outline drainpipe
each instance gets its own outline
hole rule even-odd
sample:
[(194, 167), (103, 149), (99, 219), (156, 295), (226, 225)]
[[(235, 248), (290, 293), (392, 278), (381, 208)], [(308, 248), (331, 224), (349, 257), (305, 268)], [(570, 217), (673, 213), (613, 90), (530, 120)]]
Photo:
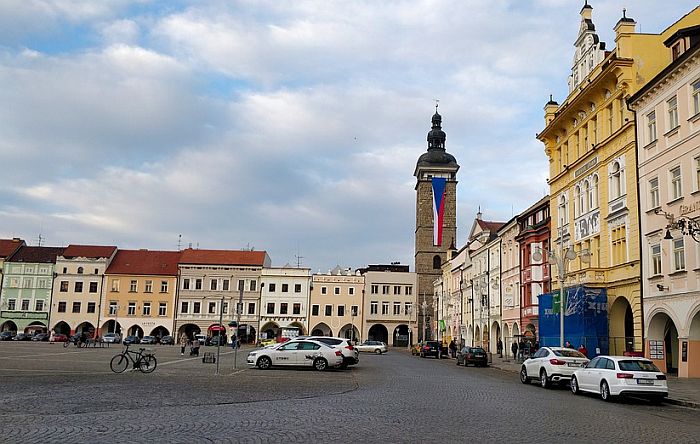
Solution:
[(97, 317), (96, 336), (101, 336), (101, 328), (100, 323), (101, 317), (102, 303), (104, 288), (104, 276), (105, 278), (104, 271), (101, 275), (100, 291), (99, 296), (98, 304)]

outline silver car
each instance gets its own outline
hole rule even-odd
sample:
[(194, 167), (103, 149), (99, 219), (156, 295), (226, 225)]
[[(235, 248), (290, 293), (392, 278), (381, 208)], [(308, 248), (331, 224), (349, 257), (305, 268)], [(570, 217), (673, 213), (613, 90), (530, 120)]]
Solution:
[(356, 349), (361, 352), (369, 352), (377, 354), (382, 354), (388, 352), (387, 344), (381, 341), (367, 340), (361, 344), (355, 345)]
[(119, 344), (121, 341), (121, 337), (119, 334), (113, 333), (106, 333), (101, 337), (101, 342), (106, 343), (114, 343)]

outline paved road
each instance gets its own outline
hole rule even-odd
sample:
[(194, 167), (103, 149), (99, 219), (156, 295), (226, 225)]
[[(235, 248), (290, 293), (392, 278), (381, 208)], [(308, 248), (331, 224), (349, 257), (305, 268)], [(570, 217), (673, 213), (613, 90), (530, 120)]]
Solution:
[(81, 350), (46, 344), (0, 343), (0, 440), (4, 442), (90, 442), (105, 441), (150, 442), (434, 442), (497, 441), (570, 442), (614, 441), (700, 443), (700, 412), (669, 405), (653, 406), (640, 400), (607, 404), (591, 396), (574, 396), (564, 389), (547, 390), (520, 384), (514, 374), (491, 369), (457, 367), (452, 360), (419, 359), (399, 350), (381, 356), (362, 354), (360, 365), (345, 371), (327, 371), (276, 369), (264, 371), (244, 367), (245, 351), (239, 354), (239, 370), (233, 371), (233, 355), (228, 351), (221, 357), (222, 376), (214, 376), (214, 366), (179, 354), (177, 347), (156, 348), (160, 367), (151, 375), (130, 372), (116, 376), (108, 370), (108, 360), (118, 349)]

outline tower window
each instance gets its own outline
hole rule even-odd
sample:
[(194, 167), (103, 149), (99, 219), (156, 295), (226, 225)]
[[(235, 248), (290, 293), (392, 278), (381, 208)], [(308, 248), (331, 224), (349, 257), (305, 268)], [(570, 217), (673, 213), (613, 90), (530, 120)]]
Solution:
[(441, 267), (441, 259), (439, 255), (435, 255), (433, 259), (433, 269), (440, 269)]

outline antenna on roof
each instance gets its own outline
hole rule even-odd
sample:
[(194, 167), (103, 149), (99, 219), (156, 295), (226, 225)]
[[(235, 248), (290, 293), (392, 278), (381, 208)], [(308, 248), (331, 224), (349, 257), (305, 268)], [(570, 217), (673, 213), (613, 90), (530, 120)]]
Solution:
[(182, 236), (180, 233), (178, 236), (177, 250), (180, 251), (181, 251), (181, 246)]
[(38, 238), (38, 246), (41, 247), (44, 239), (41, 233), (39, 233)]
[(297, 268), (301, 268), (301, 261), (304, 257), (297, 254), (295, 254), (294, 257), (296, 258), (297, 264)]

